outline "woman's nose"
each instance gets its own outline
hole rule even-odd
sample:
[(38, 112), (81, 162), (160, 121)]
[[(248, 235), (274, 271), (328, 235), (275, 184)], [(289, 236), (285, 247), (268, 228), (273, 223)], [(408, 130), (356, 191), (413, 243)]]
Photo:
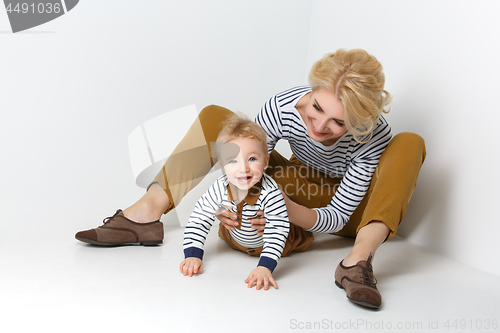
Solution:
[(317, 129), (316, 130), (320, 133), (325, 133), (327, 132), (326, 128), (327, 130), (326, 124), (327, 126), (327, 119), (321, 119), (319, 123), (319, 125)]

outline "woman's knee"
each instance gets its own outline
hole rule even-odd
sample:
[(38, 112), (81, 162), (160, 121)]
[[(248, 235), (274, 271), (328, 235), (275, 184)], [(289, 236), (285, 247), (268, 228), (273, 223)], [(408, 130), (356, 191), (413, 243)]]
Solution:
[(425, 140), (419, 135), (415, 133), (409, 132), (403, 132), (394, 136), (389, 144), (391, 146), (393, 146), (408, 152), (409, 151), (416, 152), (414, 153), (422, 156), (422, 163), (425, 159), (426, 153)]
[(220, 123), (222, 121), (226, 119), (231, 115), (234, 113), (230, 110), (226, 108), (216, 105), (211, 105), (204, 107), (200, 112), (198, 116), (198, 117), (202, 126), (205, 124), (210, 124), (214, 123), (214, 119), (215, 120)]
[(215, 142), (222, 128), (224, 123), (230, 116), (234, 114), (233, 112), (223, 107), (215, 105), (209, 105), (201, 110), (198, 116), (197, 121), (200, 123), (196, 125), (201, 127), (202, 131), (206, 141), (209, 146), (214, 142)]

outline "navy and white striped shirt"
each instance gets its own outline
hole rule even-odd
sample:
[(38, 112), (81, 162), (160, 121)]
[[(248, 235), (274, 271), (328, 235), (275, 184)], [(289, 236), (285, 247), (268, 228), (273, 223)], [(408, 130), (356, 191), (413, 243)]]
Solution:
[(307, 133), (307, 128), (301, 116), (295, 107), (300, 98), (312, 91), (310, 86), (300, 86), (288, 90), (274, 96), (264, 105), (255, 120), (266, 132), (269, 153), (273, 150), (278, 140), (283, 139), (289, 142), (292, 152), (299, 161), (332, 177), (342, 178), (338, 188), (329, 204), (325, 207), (313, 209), (317, 212), (317, 220), (315, 224), (309, 231), (325, 233), (337, 232), (343, 228), (367, 192), (374, 172), (378, 164), (381, 154), (387, 146), (392, 136), (391, 129), (382, 115), (374, 128), (372, 138), (366, 143), (358, 143), (350, 133), (346, 133), (329, 147), (311, 139)]
[[(260, 193), (253, 206), (244, 201), (242, 213), (241, 229), (230, 230), (231, 237), (239, 244), (248, 248), (257, 248), (263, 246), (258, 266), (268, 267), (272, 272), (276, 266), (284, 248), (289, 231), (289, 221), (284, 199), (278, 185), (270, 176), (263, 174)], [(217, 210), (223, 206), (236, 214), (236, 202), (231, 200), (228, 191), (229, 180), (225, 174), (216, 180), (197, 202), (185, 229), (183, 246), (185, 257), (194, 257), (203, 258), (203, 246), (207, 235), (214, 221)], [(250, 218), (254, 218), (259, 210), (265, 211), (266, 223), (263, 236), (257, 235), (258, 230), (251, 228)]]

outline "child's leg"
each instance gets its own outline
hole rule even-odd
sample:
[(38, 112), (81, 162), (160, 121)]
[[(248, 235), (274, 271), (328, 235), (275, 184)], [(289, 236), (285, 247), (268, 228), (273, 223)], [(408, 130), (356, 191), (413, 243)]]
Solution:
[(286, 241), (284, 249), (282, 253), (282, 257), (286, 256), (292, 252), (301, 252), (306, 251), (314, 240), (314, 237), (312, 233), (303, 229), (303, 228), (291, 223), (290, 222), (290, 227), (289, 234)]
[(230, 247), (236, 250), (241, 251), (253, 256), (260, 256), (260, 255), (262, 251), (263, 247), (255, 248), (251, 249), (243, 246), (237, 243), (231, 236), (229, 232), (224, 226), (221, 222), (219, 226), (218, 234), (220, 238), (224, 240)]

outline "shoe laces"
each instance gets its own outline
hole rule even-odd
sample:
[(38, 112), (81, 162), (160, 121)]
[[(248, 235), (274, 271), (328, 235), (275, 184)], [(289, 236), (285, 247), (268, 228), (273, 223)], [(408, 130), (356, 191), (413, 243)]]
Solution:
[(367, 266), (361, 266), (361, 269), (360, 276), (363, 284), (369, 285), (371, 287), (376, 288), (377, 281), (375, 277), (373, 275), (373, 271), (370, 263), (367, 263)]
[(121, 211), (119, 208), (114, 215), (109, 217), (107, 217), (103, 219), (103, 225), (105, 225), (113, 220)]
[(373, 270), (372, 267), (371, 262), (373, 258), (371, 252), (366, 262), (366, 266), (364, 265), (360, 265), (361, 271), (360, 273), (361, 277), (362, 283), (370, 286), (371, 287), (376, 288), (377, 281), (373, 274)]

